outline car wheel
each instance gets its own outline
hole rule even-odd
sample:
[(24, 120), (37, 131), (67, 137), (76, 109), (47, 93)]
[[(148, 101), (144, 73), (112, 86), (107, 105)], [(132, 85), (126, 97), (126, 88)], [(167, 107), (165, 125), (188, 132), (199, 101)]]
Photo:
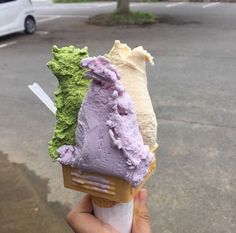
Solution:
[(36, 23), (34, 18), (30, 16), (28, 16), (27, 18), (26, 16), (25, 23), (25, 33), (29, 34), (33, 34), (36, 30)]

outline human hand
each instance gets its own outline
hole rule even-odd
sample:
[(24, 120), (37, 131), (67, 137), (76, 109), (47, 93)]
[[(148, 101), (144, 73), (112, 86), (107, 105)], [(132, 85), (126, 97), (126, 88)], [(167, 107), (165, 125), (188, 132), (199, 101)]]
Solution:
[(134, 199), (134, 215), (132, 227), (132, 233), (151, 233), (151, 228), (150, 221), (149, 212), (147, 204), (148, 194), (146, 189), (141, 189), (137, 194)]
[(69, 225), (73, 230), (76, 233), (118, 233), (111, 225), (107, 224), (104, 223), (97, 219), (93, 214), (92, 200), (91, 196), (87, 194), (80, 201), (75, 207), (67, 216), (67, 221)]
[[(76, 233), (120, 233), (114, 229), (111, 225), (105, 224), (100, 221), (92, 214), (93, 210), (91, 196), (86, 195), (71, 212), (67, 215), (67, 221), (70, 226), (74, 231)], [(134, 217), (132, 227), (132, 233), (151, 233), (151, 230), (149, 218), (149, 213), (147, 205), (147, 189), (143, 189), (134, 197)]]

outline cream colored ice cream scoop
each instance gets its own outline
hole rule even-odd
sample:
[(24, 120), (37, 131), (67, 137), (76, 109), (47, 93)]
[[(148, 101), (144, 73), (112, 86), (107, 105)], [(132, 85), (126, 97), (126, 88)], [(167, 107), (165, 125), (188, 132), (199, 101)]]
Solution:
[(125, 44), (120, 43), (120, 41), (116, 40), (111, 50), (107, 56), (111, 61), (114, 64), (118, 67), (120, 72), (121, 78), (121, 82), (131, 97), (134, 103), (135, 111), (137, 116), (139, 128), (141, 132), (144, 142), (144, 144), (149, 145), (150, 149), (156, 142), (157, 136), (157, 123), (151, 100), (149, 94), (147, 87), (146, 64), (147, 61), (154, 65), (152, 56), (141, 46), (134, 48), (133, 50)]

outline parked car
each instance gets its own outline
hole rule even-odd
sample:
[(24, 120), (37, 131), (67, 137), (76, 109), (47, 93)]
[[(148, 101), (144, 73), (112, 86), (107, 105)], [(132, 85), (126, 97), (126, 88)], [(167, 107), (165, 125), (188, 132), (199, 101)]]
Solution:
[(11, 33), (23, 31), (28, 34), (33, 34), (36, 30), (36, 19), (31, 0), (0, 0), (0, 36), (6, 35)]

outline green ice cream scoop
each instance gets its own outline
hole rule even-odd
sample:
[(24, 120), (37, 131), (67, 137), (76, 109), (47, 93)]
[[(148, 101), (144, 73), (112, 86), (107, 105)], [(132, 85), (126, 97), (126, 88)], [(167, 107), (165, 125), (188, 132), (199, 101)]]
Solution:
[(88, 51), (86, 47), (82, 49), (70, 46), (59, 48), (57, 46), (53, 46), (52, 50), (53, 58), (47, 65), (51, 70), (58, 80), (59, 84), (55, 92), (55, 105), (57, 109), (56, 116), (56, 123), (53, 137), (48, 144), (48, 150), (50, 155), (55, 161), (59, 156), (57, 149), (63, 145), (75, 145), (75, 134), (77, 122), (77, 116), (83, 99), (87, 92), (89, 83), (88, 79), (84, 78), (84, 71), (80, 65), (80, 61), (84, 58), (88, 57)]

